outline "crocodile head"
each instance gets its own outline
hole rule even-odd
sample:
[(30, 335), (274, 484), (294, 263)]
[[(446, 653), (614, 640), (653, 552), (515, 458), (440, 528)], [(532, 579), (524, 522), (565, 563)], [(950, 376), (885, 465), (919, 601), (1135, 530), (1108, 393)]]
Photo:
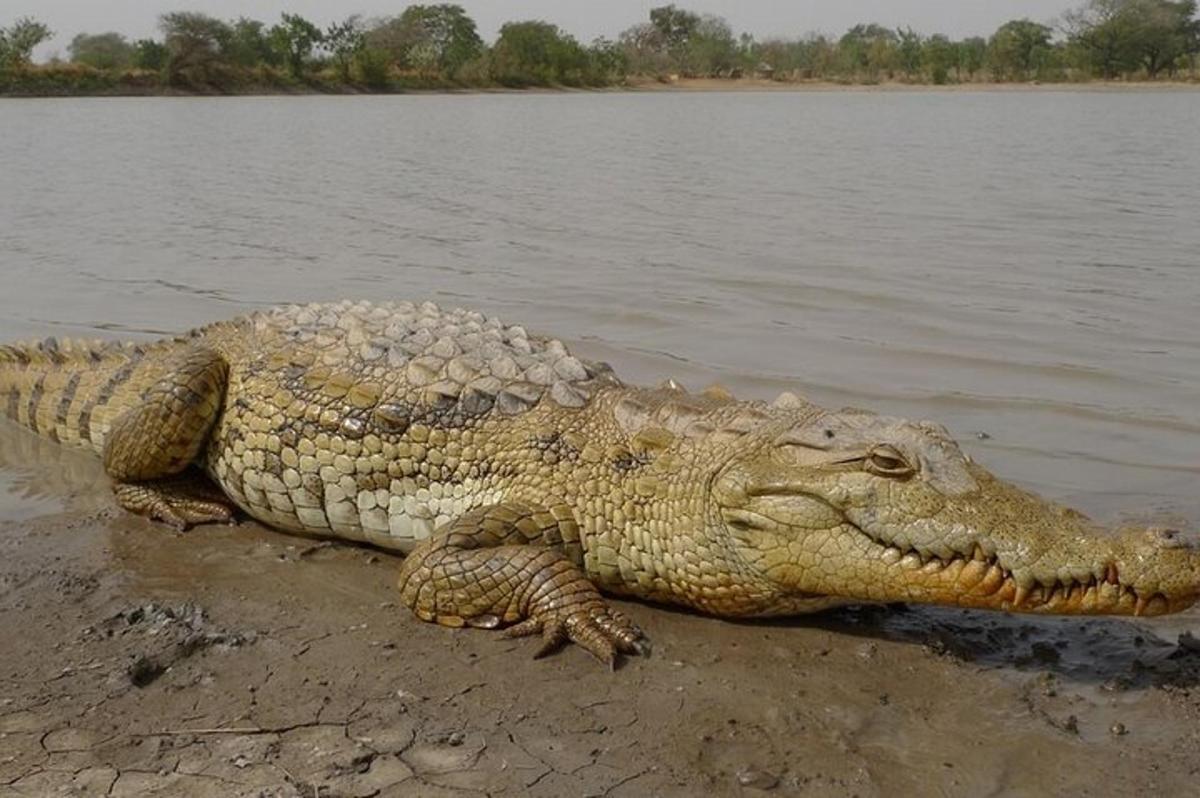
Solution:
[(771, 425), (719, 469), (712, 482), (716, 523), (723, 526), (740, 560), (772, 588), (772, 604), (756, 609), (757, 614), (785, 613), (798, 606), (851, 601), (904, 601), (1053, 614), (1164, 614), (1184, 609), (1200, 598), (1200, 550), (1174, 530), (1146, 528), (1112, 531), (1100, 529), (1083, 515), (999, 480), (964, 454), (942, 426), (843, 410)]

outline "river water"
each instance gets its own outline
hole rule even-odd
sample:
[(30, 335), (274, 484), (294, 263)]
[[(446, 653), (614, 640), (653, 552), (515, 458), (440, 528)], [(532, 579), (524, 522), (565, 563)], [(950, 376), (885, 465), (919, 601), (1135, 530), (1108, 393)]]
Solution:
[[(366, 97), (0, 100), (0, 339), (46, 336), (144, 336), (175, 331), (278, 302), (352, 297), (417, 298), (476, 307), (569, 341), (583, 354), (608, 360), (632, 382), (675, 376), (694, 389), (716, 379), (746, 397), (767, 397), (789, 388), (830, 406), (853, 405), (944, 422), (974, 455), (1002, 475), (1106, 517), (1152, 514), (1200, 523), (1200, 92), (609, 93)], [(7, 511), (34, 499), (13, 495)]]

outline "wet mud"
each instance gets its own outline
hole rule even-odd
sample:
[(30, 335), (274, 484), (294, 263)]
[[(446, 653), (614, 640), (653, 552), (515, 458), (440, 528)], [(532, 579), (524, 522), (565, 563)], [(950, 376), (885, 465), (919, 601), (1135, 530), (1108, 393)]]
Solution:
[(397, 558), (381, 552), (290, 537), (249, 522), (177, 534), (114, 510), (98, 463), (5, 425), (0, 434), (0, 658), (0, 795), (175, 796), (608, 796), (1193, 794), (1200, 775), (1200, 624), (1198, 611), (1154, 621), (1047, 619), (911, 607), (868, 607), (773, 623), (732, 623), (639, 603), (617, 603), (648, 632), (655, 650), (610, 672), (576, 648), (533, 661), (536, 642), (504, 640), (486, 631), (445, 629), (421, 623), (395, 604)]

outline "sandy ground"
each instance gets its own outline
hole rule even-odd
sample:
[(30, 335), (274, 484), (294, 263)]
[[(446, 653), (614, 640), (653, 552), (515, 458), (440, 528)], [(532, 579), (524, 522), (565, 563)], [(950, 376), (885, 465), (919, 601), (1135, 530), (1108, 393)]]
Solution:
[(1186, 630), (1200, 628), (1200, 612), (1154, 622), (1045, 620), (931, 609), (864, 608), (782, 623), (730, 623), (642, 604), (619, 603), (653, 639), (654, 653), (609, 672), (575, 648), (535, 662), (532, 641), (506, 641), (487, 631), (444, 629), (418, 622), (394, 602), (396, 558), (379, 552), (288, 537), (248, 522), (178, 535), (112, 509), (98, 464), (3, 424), (0, 430), (0, 474), (10, 492), (1, 510), (0, 566), (0, 795), (175, 796), (415, 796), (962, 795), (1195, 795), (1200, 776), (1200, 648)]

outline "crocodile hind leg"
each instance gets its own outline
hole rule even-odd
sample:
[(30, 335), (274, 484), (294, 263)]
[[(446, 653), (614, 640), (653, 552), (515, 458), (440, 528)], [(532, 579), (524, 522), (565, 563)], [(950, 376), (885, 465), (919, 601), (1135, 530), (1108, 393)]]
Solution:
[(105, 470), (115, 480), (114, 491), (119, 504), (127, 510), (168, 524), (182, 530), (193, 524), (214, 521), (227, 522), (233, 518), (229, 502), (201, 477), (184, 473), (200, 453), (221, 410), (227, 379), (227, 365), (217, 352), (205, 347), (191, 346), (176, 355), (169, 362), (166, 374), (143, 393), (139, 403), (116, 418), (105, 440), (103, 458)]
[(217, 497), (205, 491), (206, 481), (202, 475), (197, 474), (159, 480), (114, 484), (114, 493), (119, 505), (126, 510), (167, 524), (182, 531), (195, 524), (214, 522), (230, 522), (234, 518), (231, 506), (224, 497)]
[(535, 656), (543, 656), (570, 640), (612, 667), (619, 653), (645, 653), (649, 648), (639, 627), (608, 605), (576, 563), (580, 560), (577, 528), (568, 507), (546, 509), (513, 502), (478, 508), (442, 528), (406, 557), (398, 580), (403, 602), (421, 619), (446, 625), (497, 628), (511, 623), (504, 635), (517, 637), (540, 634), (544, 642)]

